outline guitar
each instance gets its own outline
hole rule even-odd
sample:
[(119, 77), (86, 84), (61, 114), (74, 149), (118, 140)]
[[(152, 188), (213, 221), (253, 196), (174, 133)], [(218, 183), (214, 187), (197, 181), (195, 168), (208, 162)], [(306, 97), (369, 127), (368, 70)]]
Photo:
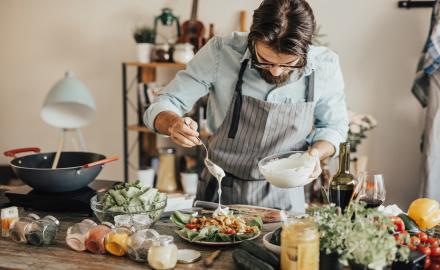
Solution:
[(189, 43), (193, 45), (195, 50), (196, 51), (202, 47), (204, 43), (205, 29), (203, 23), (197, 20), (198, 0), (193, 0), (191, 16), (190, 20), (186, 21), (182, 24), (182, 32), (179, 38), (178, 43)]

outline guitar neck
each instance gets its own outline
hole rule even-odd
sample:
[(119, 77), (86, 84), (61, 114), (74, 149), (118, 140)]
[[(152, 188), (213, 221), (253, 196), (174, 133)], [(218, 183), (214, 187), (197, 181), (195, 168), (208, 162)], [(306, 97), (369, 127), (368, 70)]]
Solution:
[(193, 0), (192, 7), (191, 16), (190, 20), (192, 21), (196, 21), (197, 19), (198, 2), (198, 1), (199, 0)]

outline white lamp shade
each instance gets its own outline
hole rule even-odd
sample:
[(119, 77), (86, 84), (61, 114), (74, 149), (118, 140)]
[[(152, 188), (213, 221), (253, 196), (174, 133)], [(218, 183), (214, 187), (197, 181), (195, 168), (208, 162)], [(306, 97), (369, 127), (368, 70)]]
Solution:
[(67, 72), (64, 78), (57, 82), (51, 89), (44, 102), (41, 112), (41, 116), (43, 120), (51, 125), (61, 128), (79, 128), (86, 125), (95, 119), (96, 115), (96, 105), (94, 100), (86, 86), (80, 81), (75, 78), (72, 72)]

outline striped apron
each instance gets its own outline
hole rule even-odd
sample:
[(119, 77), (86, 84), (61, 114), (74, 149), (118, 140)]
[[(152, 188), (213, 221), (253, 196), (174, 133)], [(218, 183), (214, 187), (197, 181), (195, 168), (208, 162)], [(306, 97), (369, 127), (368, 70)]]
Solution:
[[(224, 169), (226, 174), (221, 183), (222, 187), (221, 204), (247, 204), (293, 211), (298, 212), (304, 212), (305, 199), (303, 187), (285, 189), (276, 187), (267, 182), (258, 170), (258, 161), (269, 155), (294, 150), (306, 150), (308, 146), (305, 139), (312, 130), (314, 117), (314, 72), (307, 77), (306, 101), (291, 104), (267, 102), (242, 94), (243, 75), (246, 69), (248, 60), (244, 60), (241, 65), (233, 99), (231, 105), (223, 122), (215, 134), (210, 138), (208, 146), (210, 159)], [(207, 201), (218, 202), (218, 182), (205, 168), (197, 188), (197, 199)]]

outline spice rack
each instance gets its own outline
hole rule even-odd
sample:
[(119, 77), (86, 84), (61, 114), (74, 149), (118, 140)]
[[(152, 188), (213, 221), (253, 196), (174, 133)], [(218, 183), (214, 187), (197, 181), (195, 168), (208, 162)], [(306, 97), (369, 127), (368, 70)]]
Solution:
[[(122, 62), (122, 69), (123, 118), (123, 158), (124, 182), (127, 182), (131, 179), (129, 173), (130, 168), (138, 168), (147, 163), (148, 158), (152, 156), (157, 156), (156, 134), (143, 124), (143, 115), (145, 108), (140, 95), (140, 90), (146, 91), (149, 83), (156, 82), (158, 70), (171, 70), (176, 72), (186, 68), (185, 64), (165, 62), (142, 63), (138, 62)], [(138, 149), (138, 156), (139, 160), (137, 165), (130, 162), (130, 158), (136, 149), (136, 145)], [(129, 118), (130, 113), (136, 113), (136, 123), (130, 123)], [(137, 138), (130, 141), (129, 136), (130, 131), (137, 133)], [(200, 137), (205, 138), (210, 135), (202, 130)], [(128, 79), (130, 71), (134, 71), (134, 75), (130, 80)], [(137, 91), (134, 98), (133, 90)]]

